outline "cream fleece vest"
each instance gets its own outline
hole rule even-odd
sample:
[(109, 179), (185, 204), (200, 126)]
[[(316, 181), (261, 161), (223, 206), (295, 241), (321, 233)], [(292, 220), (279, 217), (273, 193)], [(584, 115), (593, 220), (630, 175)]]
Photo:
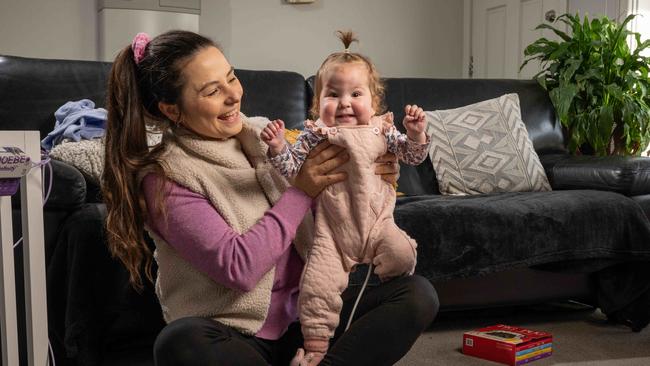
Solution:
[[(217, 211), (236, 232), (243, 233), (256, 223), (288, 187), (288, 183), (266, 160), (267, 147), (259, 138), (259, 133), (269, 120), (264, 118), (246, 118), (242, 115), (244, 122), (243, 130), (237, 136), (224, 140), (205, 140), (189, 132), (164, 136), (166, 148), (162, 158), (165, 164), (168, 178), (181, 185), (208, 198)], [(154, 255), (158, 265), (156, 292), (162, 307), (164, 319), (168, 322), (187, 316), (210, 317), (245, 334), (255, 334), (262, 326), (266, 318), (271, 297), (275, 268), (266, 273), (254, 289), (248, 292), (243, 292), (222, 286), (194, 268), (160, 237), (149, 231), (157, 246)], [(300, 255), (304, 258), (313, 237), (313, 215), (306, 215), (294, 241)]]

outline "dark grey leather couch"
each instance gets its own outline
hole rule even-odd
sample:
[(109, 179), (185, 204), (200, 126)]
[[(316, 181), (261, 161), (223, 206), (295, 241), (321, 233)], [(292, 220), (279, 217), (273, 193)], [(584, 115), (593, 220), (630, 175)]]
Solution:
[[(438, 194), (435, 175), (428, 160), (417, 167), (402, 166), (398, 189), (406, 195), (398, 199), (395, 216), (398, 223), (419, 242), (418, 272), (428, 277), (438, 289), (443, 311), (568, 299), (598, 304), (607, 285), (599, 274), (605, 269), (630, 263), (643, 264), (650, 260), (650, 158), (611, 158), (571, 157), (566, 153), (564, 136), (545, 92), (532, 81), (509, 80), (415, 79), (387, 79), (386, 104), (400, 122), (404, 104), (417, 104), (427, 110), (452, 108), (514, 92), (519, 94), (523, 119), (554, 189), (567, 197), (588, 197), (607, 191), (610, 205), (627, 205), (645, 217), (636, 219), (638, 228), (624, 228), (615, 248), (585, 255), (556, 251), (529, 258), (508, 256), (495, 266), (491, 251), (472, 252), (489, 240), (470, 236), (450, 237), (445, 236), (448, 226), (459, 226), (455, 230), (463, 235), (473, 231), (471, 226), (454, 225), (454, 216), (427, 216), (449, 213), (459, 203), (474, 205), (470, 200), (453, 201)], [(54, 187), (45, 208), (45, 218), (49, 335), (59, 365), (122, 365), (152, 364), (151, 345), (163, 323), (151, 284), (139, 294), (129, 287), (126, 272), (109, 254), (105, 246), (103, 228), (105, 213), (98, 187), (88, 182), (78, 170), (62, 162), (53, 161)], [(0, 130), (39, 130), (43, 138), (54, 126), (53, 112), (66, 101), (88, 98), (103, 106), (109, 63), (84, 61), (33, 59), (0, 55)], [(290, 128), (299, 128), (311, 104), (312, 90), (310, 81), (292, 72), (237, 70), (245, 91), (242, 110), (247, 115), (283, 119)], [(582, 218), (599, 221), (597, 226), (620, 226), (622, 222), (611, 222), (608, 217), (593, 217), (586, 211), (571, 212), (577, 223)], [(502, 221), (497, 230), (506, 239), (510, 233), (535, 241), (527, 232)], [(648, 277), (640, 277), (627, 302), (634, 300), (647, 290)], [(459, 258), (465, 260), (466, 268), (445, 271), (445, 266)], [(515, 196), (490, 195), (489, 199), (503, 202)], [(440, 248), (461, 240), (462, 250)], [(582, 239), (598, 245), (598, 235)], [(480, 201), (475, 207), (490, 208), (490, 202)], [(488, 209), (483, 217), (501, 218)], [(16, 266), (20, 269), (22, 259), (18, 249)], [(20, 222), (16, 205), (13, 221)], [(550, 225), (543, 229), (552, 233), (556, 228)], [(527, 192), (516, 196), (525, 201)], [(437, 220), (450, 221), (437, 226)]]

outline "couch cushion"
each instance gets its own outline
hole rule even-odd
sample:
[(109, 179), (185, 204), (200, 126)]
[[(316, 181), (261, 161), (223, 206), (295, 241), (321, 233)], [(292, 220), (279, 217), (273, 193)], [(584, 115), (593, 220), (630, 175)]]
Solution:
[(398, 198), (395, 214), (395, 222), (418, 242), (418, 263), (416, 272), (434, 281), (487, 274), (509, 269), (526, 267), (548, 263), (569, 262), (585, 264), (579, 268), (575, 265), (567, 269), (576, 271), (588, 270), (590, 264), (599, 265), (603, 261), (650, 260), (650, 223), (638, 203), (618, 193), (589, 190), (573, 190), (571, 191), (522, 192), (464, 196), (446, 196), (436, 195)]
[[(155, 337), (164, 325), (159, 304), (154, 292), (154, 286), (145, 279), (143, 292), (137, 293), (128, 282), (129, 275), (122, 263), (111, 256), (106, 244), (105, 231), (106, 209), (103, 204), (86, 204), (70, 215), (61, 228), (58, 242), (47, 268), (48, 318), (50, 338), (56, 338), (56, 343), (65, 344), (65, 353), (80, 365), (100, 365), (104, 353), (112, 353), (114, 348), (124, 348), (125, 343), (134, 343), (151, 348)], [(148, 241), (148, 245), (153, 249), (152, 242)], [(156, 273), (155, 262), (152, 273)]]
[[(404, 116), (404, 105), (409, 104), (416, 104), (426, 110), (450, 109), (497, 97), (507, 93), (515, 93), (519, 95), (522, 116), (535, 150), (540, 154), (565, 151), (563, 136), (560, 123), (556, 120), (554, 109), (546, 91), (536, 82), (532, 80), (478, 79), (440, 79), (418, 78), (386, 78), (385, 100), (387, 108), (395, 113), (396, 124), (402, 131), (401, 122)], [(402, 164), (400, 173), (399, 190), (407, 195), (438, 194), (433, 168), (426, 161), (415, 167)]]
[[(48, 199), (44, 204), (45, 210), (64, 210), (69, 211), (79, 207), (86, 201), (86, 184), (83, 175), (76, 168), (58, 160), (52, 159), (49, 164), (43, 167), (44, 174), (43, 185), (43, 195)], [(20, 188), (17, 193), (12, 196), (12, 207), (16, 209), (20, 209)]]
[(236, 74), (244, 89), (241, 111), (249, 117), (260, 116), (266, 117), (271, 120), (282, 119), (287, 129), (302, 129), (304, 121), (307, 117), (307, 110), (309, 101), (307, 85), (303, 76), (295, 72), (279, 71), (264, 71), (236, 70)]
[(630, 196), (650, 194), (650, 158), (646, 157), (614, 156), (597, 157), (593, 156), (568, 156), (553, 163), (551, 171), (553, 189), (589, 189), (608, 190), (621, 193)]
[(47, 194), (49, 189), (49, 195), (44, 207), (47, 209), (60, 209), (69, 210), (78, 208), (85, 202), (86, 196), (86, 185), (83, 177), (78, 170), (71, 166), (62, 162), (52, 159), (50, 162), (52, 169), (52, 182), (50, 186), (50, 172), (49, 168), (44, 168), (46, 172), (44, 182), (44, 193)]
[(106, 62), (38, 59), (9, 56), (0, 56), (0, 130), (39, 130), (41, 139), (45, 137), (53, 128), (55, 123), (54, 112), (65, 103), (71, 100), (89, 99), (95, 102), (98, 108), (104, 106), (106, 91), (106, 81), (111, 64)]
[[(65, 103), (72, 100), (89, 99), (96, 103), (97, 108), (105, 106), (107, 77), (111, 67), (111, 62), (59, 60), (28, 58), (0, 55), (0, 130), (39, 130), (42, 139), (53, 129), (55, 123), (54, 112)], [(289, 128), (301, 128), (303, 120), (307, 117), (308, 89), (303, 76), (294, 72), (245, 70), (235, 70), (244, 88), (244, 96), (242, 100), (242, 112), (250, 116), (263, 116), (273, 119), (278, 118), (283, 119)]]
[(632, 199), (640, 206), (646, 215), (649, 220), (650, 220), (650, 194), (646, 194), (648, 195), (644, 195), (629, 197)]
[(457, 108), (510, 93), (518, 94), (520, 101), (522, 119), (525, 124), (534, 147), (540, 154), (557, 151), (566, 151), (560, 123), (556, 120), (554, 109), (546, 91), (534, 80), (480, 79), (460, 79), (388, 78), (384, 80), (386, 85), (385, 98), (387, 109), (395, 113), (395, 121), (399, 128), (404, 116), (404, 105), (409, 104), (416, 104), (426, 110), (436, 110)]
[(442, 194), (476, 194), (498, 192), (536, 191), (548, 191), (550, 187), (543, 168), (529, 138), (528, 133), (520, 115), (519, 100), (517, 94), (506, 95), (459, 108), (426, 112), (428, 122), (427, 127), (427, 134), (431, 137), (430, 156)]

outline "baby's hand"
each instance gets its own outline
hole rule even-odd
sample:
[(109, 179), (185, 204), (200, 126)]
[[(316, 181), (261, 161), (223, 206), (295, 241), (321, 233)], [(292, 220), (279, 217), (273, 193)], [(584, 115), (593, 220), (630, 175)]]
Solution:
[(315, 352), (309, 352), (305, 353), (305, 351), (301, 348), (299, 348), (296, 354), (290, 363), (290, 366), (313, 366), (318, 365), (325, 355), (325, 353)]
[(261, 138), (270, 148), (271, 155), (273, 156), (277, 155), (281, 153), (286, 143), (285, 136), (285, 126), (282, 120), (277, 119), (268, 123), (266, 127), (261, 131), (260, 136)]
[(424, 132), (426, 126), (425, 121), (425, 114), (422, 108), (415, 105), (406, 105), (405, 110), (405, 116), (403, 122), (403, 124), (407, 131), (407, 134), (410, 139), (419, 143), (426, 143), (426, 136)]

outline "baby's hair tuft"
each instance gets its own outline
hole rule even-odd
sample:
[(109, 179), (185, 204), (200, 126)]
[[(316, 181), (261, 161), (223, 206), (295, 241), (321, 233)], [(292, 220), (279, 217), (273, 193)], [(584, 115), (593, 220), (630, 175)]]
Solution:
[(337, 37), (341, 40), (344, 45), (345, 50), (349, 50), (350, 45), (354, 42), (359, 42), (358, 38), (356, 36), (351, 30), (345, 31), (338, 30), (336, 33)]

